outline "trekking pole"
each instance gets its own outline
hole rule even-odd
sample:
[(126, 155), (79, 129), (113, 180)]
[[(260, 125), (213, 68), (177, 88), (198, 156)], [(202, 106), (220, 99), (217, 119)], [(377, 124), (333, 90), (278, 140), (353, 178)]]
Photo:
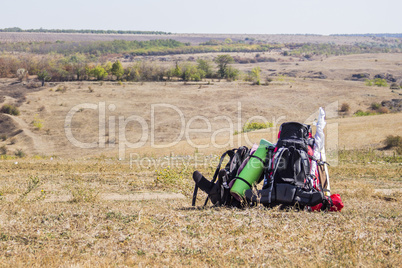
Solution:
[(329, 197), (331, 195), (330, 192), (330, 181), (329, 177), (328, 166), (326, 160), (325, 146), (324, 145), (321, 151), (321, 159), (323, 163), (324, 167), (325, 174), (326, 178), (326, 186), (324, 190), (324, 194)]

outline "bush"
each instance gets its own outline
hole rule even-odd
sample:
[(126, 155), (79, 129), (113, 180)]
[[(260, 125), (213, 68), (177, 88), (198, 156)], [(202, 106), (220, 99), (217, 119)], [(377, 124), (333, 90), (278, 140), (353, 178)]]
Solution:
[(266, 86), (267, 85), (273, 81), (273, 79), (269, 77), (266, 77), (265, 82), (266, 82)]
[(240, 73), (241, 72), (237, 69), (233, 67), (229, 66), (228, 66), (225, 74), (225, 78), (229, 81), (231, 81), (235, 80), (239, 77)]
[(67, 91), (68, 87), (65, 85), (59, 85), (57, 89), (56, 88), (56, 92), (66, 93), (65, 92)]
[(384, 87), (388, 87), (388, 85), (385, 79), (377, 78), (376, 78), (372, 80), (367, 79), (365, 80), (365, 84), (368, 86), (373, 86)]
[(19, 110), (16, 106), (8, 104), (4, 104), (0, 110), (1, 114), (2, 113), (13, 115), (17, 115), (16, 116), (20, 115), (20, 111)]
[(357, 110), (354, 114), (356, 116), (365, 116), (374, 115), (375, 113), (367, 111), (368, 112), (365, 112), (361, 110)]
[(0, 147), (0, 155), (6, 155), (7, 153), (7, 147), (4, 145)]
[(248, 132), (256, 130), (268, 128), (273, 127), (273, 123), (269, 122), (264, 123), (256, 122), (250, 122), (245, 124), (242, 130), (242, 132)]
[(35, 115), (34, 119), (32, 123), (37, 130), (41, 130), (43, 126), (43, 120), (38, 117), (38, 115)]
[(381, 104), (379, 103), (373, 103), (370, 105), (370, 109), (376, 113), (383, 114), (388, 113), (390, 112), (388, 108), (386, 107), (381, 106)]
[(350, 111), (350, 107), (348, 103), (344, 103), (341, 105), (340, 112), (346, 113)]
[(400, 89), (400, 87), (397, 83), (393, 83), (390, 85), (390, 89)]
[(373, 103), (370, 105), (370, 109), (376, 111), (381, 107), (381, 104), (377, 103)]
[(397, 153), (400, 154), (402, 154), (402, 137), (398, 135), (398, 136), (388, 135), (384, 141), (385, 145), (385, 149), (390, 149), (395, 148)]
[(25, 151), (24, 153), (22, 149), (17, 149), (17, 151), (15, 153), (16, 156), (20, 158), (22, 158), (26, 156)]
[(381, 107), (376, 111), (381, 114), (386, 114), (390, 112), (388, 108), (386, 107)]
[(374, 81), (374, 85), (378, 86), (379, 87), (388, 87), (388, 85), (385, 79), (377, 78), (375, 78)]
[(368, 86), (372, 86), (373, 84), (372, 80), (366, 79), (365, 81), (365, 85)]

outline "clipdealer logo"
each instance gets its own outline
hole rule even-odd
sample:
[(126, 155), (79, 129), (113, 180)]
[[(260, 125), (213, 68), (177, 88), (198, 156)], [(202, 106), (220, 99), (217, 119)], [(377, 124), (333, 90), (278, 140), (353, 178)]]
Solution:
[[(76, 147), (83, 149), (102, 148), (113, 148), (118, 147), (119, 159), (124, 160), (126, 157), (126, 148), (134, 149), (143, 147), (148, 143), (153, 148), (159, 149), (172, 147), (184, 140), (193, 148), (202, 149), (213, 147), (214, 148), (234, 148), (236, 138), (239, 145), (253, 146), (253, 142), (249, 138), (246, 132), (241, 135), (235, 135), (236, 132), (241, 132), (243, 128), (243, 122), (271, 122), (273, 127), (269, 130), (271, 137), (264, 137), (272, 141), (276, 140), (276, 135), (280, 125), (288, 119), (286, 115), (268, 118), (260, 115), (252, 116), (243, 121), (242, 114), (242, 107), (241, 102), (237, 102), (237, 110), (235, 115), (220, 115), (210, 118), (200, 115), (186, 118), (184, 113), (177, 106), (165, 103), (151, 104), (149, 121), (138, 115), (123, 116), (108, 115), (119, 108), (114, 104), (106, 105), (106, 101), (98, 103), (84, 103), (76, 105), (70, 109), (65, 118), (64, 125), (65, 134), (70, 143)], [(72, 126), (76, 113), (87, 109), (96, 111), (98, 115), (97, 133), (94, 136), (94, 141), (90, 142), (83, 142), (74, 136)], [(164, 143), (157, 142), (157, 133), (156, 126), (162, 119), (157, 120), (157, 113), (169, 111), (175, 113), (178, 119), (179, 126), (174, 138)], [(338, 141), (338, 123), (327, 124), (327, 134), (326, 139), (328, 143), (326, 146), (331, 152), (337, 149)], [(136, 142), (132, 142), (127, 139), (127, 125), (133, 123), (137, 126), (135, 132), (141, 137)], [(333, 118), (337, 117), (338, 101), (325, 106), (327, 118)], [(210, 137), (208, 142), (201, 144), (197, 144), (190, 136), (194, 133), (205, 133)], [(312, 114), (306, 119), (304, 123), (311, 124), (318, 118), (318, 112)], [(223, 127), (213, 130), (213, 124), (218, 122), (224, 122)], [(195, 122), (202, 122), (205, 128), (194, 128)], [(223, 143), (217, 141), (217, 136), (226, 137)], [(334, 154), (337, 163), (337, 154)], [(109, 142), (106, 141), (108, 136)]]

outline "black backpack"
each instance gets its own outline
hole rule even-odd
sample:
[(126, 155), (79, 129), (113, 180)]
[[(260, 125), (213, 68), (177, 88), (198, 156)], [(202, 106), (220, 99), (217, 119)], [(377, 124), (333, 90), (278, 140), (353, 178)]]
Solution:
[(253, 202), (259, 202), (267, 206), (284, 205), (294, 206), (297, 202), (301, 207), (308, 206), (314, 206), (326, 200), (324, 196), (320, 190), (315, 189), (311, 183), (312, 176), (310, 173), (310, 161), (315, 161), (312, 156), (312, 150), (314, 143), (311, 133), (311, 126), (295, 122), (288, 122), (281, 125), (277, 144), (270, 153), (271, 157), (265, 172), (263, 189), (256, 193), (248, 189), (245, 193), (247, 199)]
[[(198, 189), (199, 188), (208, 194), (208, 196), (204, 204), (205, 207), (210, 199), (215, 206), (229, 206), (240, 207), (241, 203), (230, 194), (230, 189), (232, 181), (235, 179), (239, 168), (249, 155), (250, 149), (245, 146), (243, 146), (236, 149), (229, 150), (222, 154), (218, 165), (211, 181), (205, 178), (198, 170), (193, 173), (193, 178), (195, 182), (195, 186), (193, 195), (192, 206), (195, 206)], [(221, 169), (224, 160), (226, 156), (229, 156), (229, 160), (223, 169)]]
[(281, 124), (278, 141), (274, 153), (272, 171), (271, 175), (275, 183), (286, 183), (302, 187), (304, 187), (306, 182), (310, 177), (310, 158), (308, 154), (309, 146), (312, 148), (314, 144), (314, 140), (311, 136), (311, 127), (308, 125), (292, 122)]

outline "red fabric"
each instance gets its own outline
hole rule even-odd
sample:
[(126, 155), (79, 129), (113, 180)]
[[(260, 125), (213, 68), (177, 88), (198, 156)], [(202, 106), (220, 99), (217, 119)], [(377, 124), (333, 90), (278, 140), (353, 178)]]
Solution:
[(313, 156), (314, 155), (314, 151), (312, 147), (310, 146), (308, 146), (308, 152), (307, 152), (309, 156)]
[[(344, 206), (344, 205), (341, 199), (339, 194), (334, 194), (330, 196), (330, 197), (333, 203), (332, 207), (328, 210), (332, 212), (335, 211), (341, 211)], [(311, 210), (314, 211), (320, 211), (322, 206), (322, 203), (312, 207), (311, 206)]]
[(311, 207), (311, 211), (320, 211), (323, 204), (321, 203), (315, 206)]
[(330, 211), (341, 211), (344, 206), (344, 205), (339, 194), (332, 194), (330, 198), (332, 199), (333, 205), (330, 209)]

